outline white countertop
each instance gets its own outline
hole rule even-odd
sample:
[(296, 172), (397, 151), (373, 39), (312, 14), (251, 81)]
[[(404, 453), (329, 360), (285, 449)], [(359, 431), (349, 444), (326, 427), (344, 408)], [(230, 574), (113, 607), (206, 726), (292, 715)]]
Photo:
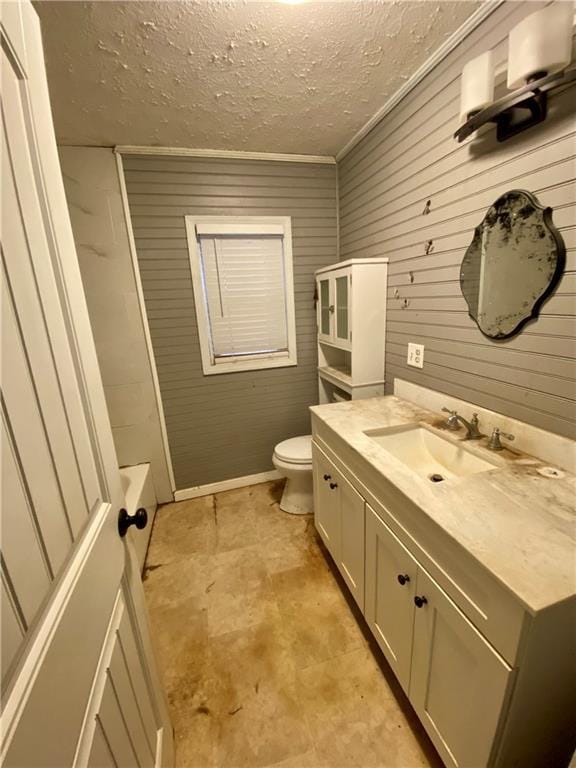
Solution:
[(370, 430), (422, 422), (450, 439), (458, 436), (443, 429), (443, 416), (395, 396), (388, 396), (312, 407), (311, 413), (342, 439), (371, 466), (387, 478), (390, 482), (474, 557), (534, 613), (576, 595), (576, 476), (561, 469), (562, 478), (543, 477), (537, 470), (549, 464), (536, 458), (506, 449), (498, 453), (486, 450), (486, 441), (467, 441), (464, 447), (476, 455), (498, 465), (492, 470), (435, 484), (420, 477), (363, 432)]

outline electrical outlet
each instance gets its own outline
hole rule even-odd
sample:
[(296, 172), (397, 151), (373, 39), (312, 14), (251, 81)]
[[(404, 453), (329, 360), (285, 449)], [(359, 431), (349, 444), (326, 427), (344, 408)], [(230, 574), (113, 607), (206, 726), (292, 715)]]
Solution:
[(412, 367), (423, 368), (424, 358), (424, 345), (411, 343), (408, 343), (407, 364)]

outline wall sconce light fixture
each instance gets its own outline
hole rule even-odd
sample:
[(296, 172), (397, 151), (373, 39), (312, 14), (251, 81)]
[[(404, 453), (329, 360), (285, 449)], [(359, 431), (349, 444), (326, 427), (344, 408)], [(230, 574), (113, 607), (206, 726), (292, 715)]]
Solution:
[(498, 141), (503, 141), (532, 126), (545, 120), (547, 112), (547, 92), (576, 79), (576, 69), (566, 70), (571, 61), (574, 8), (573, 2), (559, 2), (539, 10), (522, 20), (509, 34), (509, 50), (507, 80), (507, 87), (513, 90), (494, 102), (494, 68), (492, 50), (484, 53), (467, 63), (463, 68), (461, 86), (460, 126), (454, 135), (460, 143), (487, 122), (496, 123)]

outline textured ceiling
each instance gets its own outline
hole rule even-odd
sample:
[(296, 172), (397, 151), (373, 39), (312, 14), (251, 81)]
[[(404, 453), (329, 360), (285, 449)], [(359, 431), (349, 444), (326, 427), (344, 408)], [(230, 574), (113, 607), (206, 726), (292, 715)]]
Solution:
[(34, 4), (41, 19), (52, 103), (58, 139), (61, 144), (94, 145), (126, 144), (334, 155), (451, 33), (477, 8), (478, 2), (386, 2), (318, 1), (291, 5), (274, 2), (113, 2), (61, 2), (45, 0)]

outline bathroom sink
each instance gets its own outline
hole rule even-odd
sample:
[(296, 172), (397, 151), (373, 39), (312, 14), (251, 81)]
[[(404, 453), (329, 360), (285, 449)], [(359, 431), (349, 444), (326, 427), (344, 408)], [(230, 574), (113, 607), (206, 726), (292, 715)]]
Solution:
[(463, 477), (494, 469), (495, 465), (474, 455), (463, 447), (462, 443), (443, 438), (420, 424), (405, 425), (405, 426), (375, 430), (369, 430), (364, 433), (421, 477), (436, 483), (458, 477)]

